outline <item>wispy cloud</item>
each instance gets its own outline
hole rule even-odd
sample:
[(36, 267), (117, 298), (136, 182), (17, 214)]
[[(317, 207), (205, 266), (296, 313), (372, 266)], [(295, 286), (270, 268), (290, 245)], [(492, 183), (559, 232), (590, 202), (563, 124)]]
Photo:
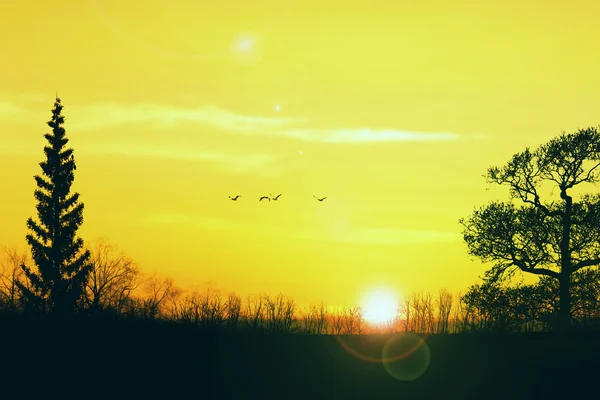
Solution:
[(162, 225), (174, 225), (187, 228), (196, 229), (234, 230), (255, 231), (259, 231), (263, 232), (267, 231), (276, 232), (280, 230), (280, 227), (263, 224), (250, 224), (223, 218), (220, 218), (173, 213), (159, 213), (146, 216), (144, 220), (146, 223)]
[(442, 242), (461, 240), (461, 236), (459, 233), (435, 231), (421, 230), (386, 229), (372, 228), (364, 229), (357, 229), (358, 236), (362, 238), (373, 240), (377, 242), (396, 243), (412, 243), (434, 242), (444, 241)]
[(305, 141), (332, 143), (354, 143), (416, 141), (450, 141), (462, 139), (462, 135), (446, 132), (416, 132), (391, 129), (352, 128), (344, 129), (304, 128), (290, 129), (290, 126), (308, 122), (308, 118), (279, 117), (241, 114), (212, 105), (194, 108), (190, 108), (150, 103), (143, 103), (132, 105), (126, 105), (119, 103), (104, 103), (71, 108), (70, 128), (78, 130), (91, 130), (129, 124), (152, 124), (158, 128), (172, 127), (179, 124), (194, 123), (209, 126), (226, 132), (287, 137)]
[[(320, 128), (307, 118), (255, 115), (248, 115), (221, 108), (213, 104), (196, 107), (186, 107), (164, 104), (149, 103), (125, 104), (118, 102), (105, 102), (85, 105), (68, 105), (65, 113), (67, 117), (68, 131), (83, 131), (130, 126), (150, 127), (160, 129), (169, 128), (171, 137), (177, 137), (178, 131), (173, 127), (197, 124), (214, 128), (225, 132), (285, 138), (314, 142), (344, 144), (382, 143), (387, 142), (432, 142), (482, 139), (484, 135), (467, 135), (450, 132), (434, 132), (408, 131), (400, 129), (375, 129), (367, 127), (353, 128)], [(17, 102), (0, 101), (0, 117), (10, 117), (26, 113), (33, 114), (33, 102), (37, 111), (39, 96), (29, 95), (19, 97)], [(313, 126), (307, 126), (308, 121)]]
[(335, 229), (318, 233), (312, 232), (307, 234), (301, 232), (300, 237), (311, 240), (326, 241), (330, 241), (344, 243), (367, 244), (392, 244), (396, 245), (405, 244), (412, 244), (438, 242), (458, 241), (462, 239), (459, 233), (418, 230), (388, 229), (376, 228), (349, 228), (347, 229)]
[(309, 118), (278, 117), (241, 114), (212, 105), (195, 108), (189, 108), (149, 103), (144, 103), (133, 105), (125, 105), (118, 103), (106, 103), (72, 108), (71, 129), (86, 130), (97, 129), (126, 124), (153, 124), (158, 128), (172, 127), (178, 124), (195, 123), (210, 126), (227, 132), (285, 137), (306, 141), (329, 143), (361, 143), (417, 141), (421, 142), (448, 141), (477, 138), (475, 135), (467, 136), (449, 132), (418, 132), (393, 129), (347, 128), (291, 128), (291, 126), (308, 122)]
[(329, 143), (355, 143), (421, 141), (425, 142), (458, 140), (466, 138), (456, 133), (446, 132), (418, 132), (393, 129), (349, 128), (290, 128), (291, 126), (309, 122), (309, 118), (279, 117), (241, 114), (212, 105), (194, 108), (190, 108), (150, 103), (143, 103), (132, 105), (126, 105), (118, 103), (105, 103), (72, 108), (71, 129), (85, 130), (100, 129), (108, 127), (129, 124), (153, 124), (158, 128), (172, 127), (178, 124), (193, 123), (205, 125), (228, 132), (285, 137), (306, 141)]
[(128, 157), (139, 157), (173, 159), (215, 163), (223, 170), (235, 173), (258, 173), (266, 176), (275, 177), (280, 175), (280, 170), (278, 162), (280, 157), (270, 154), (243, 153), (239, 154), (214, 151), (195, 151), (188, 149), (175, 149), (133, 146), (123, 146), (116, 145), (106, 146), (92, 145), (88, 146), (84, 145), (80, 145), (78, 149), (79, 154), (99, 154), (114, 155)]
[(456, 233), (435, 231), (368, 228), (354, 228), (317, 231), (311, 230), (300, 230), (292, 229), (286, 230), (282, 227), (264, 224), (251, 224), (220, 218), (204, 217), (182, 214), (174, 214), (164, 213), (151, 215), (146, 217), (146, 222), (153, 224), (186, 226), (186, 228), (199, 229), (238, 230), (267, 232), (276, 232), (289, 235), (294, 238), (299, 239), (354, 244), (389, 244), (394, 245), (457, 241), (461, 240), (460, 234)]
[(457, 140), (462, 137), (455, 133), (435, 133), (413, 132), (389, 129), (383, 130), (376, 130), (368, 128), (358, 128), (354, 129), (301, 129), (285, 130), (283, 133), (288, 136), (307, 141), (338, 143), (355, 143), (378, 142), (417, 141), (446, 141)]
[(0, 101), (0, 118), (6, 118), (16, 116), (24, 113), (25, 111), (24, 109), (14, 104), (7, 102)]
[(156, 124), (158, 128), (170, 127), (182, 123), (199, 123), (228, 131), (246, 133), (268, 131), (292, 124), (305, 121), (305, 119), (295, 118), (243, 115), (211, 105), (194, 108), (190, 108), (150, 103), (142, 103), (131, 105), (127, 105), (112, 102), (82, 106), (72, 106), (70, 122), (72, 129), (85, 130), (99, 129), (126, 124)]

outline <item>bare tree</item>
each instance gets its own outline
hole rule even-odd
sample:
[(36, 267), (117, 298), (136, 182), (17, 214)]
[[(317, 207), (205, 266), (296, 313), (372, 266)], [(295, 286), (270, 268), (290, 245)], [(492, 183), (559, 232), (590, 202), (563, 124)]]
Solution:
[(170, 313), (171, 317), (177, 322), (187, 324), (192, 324), (197, 323), (199, 319), (199, 315), (194, 308), (192, 299), (194, 294), (186, 294), (178, 297), (174, 303), (173, 301)]
[(175, 301), (181, 293), (181, 290), (175, 287), (172, 279), (168, 278), (160, 279), (154, 274), (144, 282), (144, 285), (147, 296), (142, 299), (140, 312), (142, 319), (155, 319), (163, 316), (166, 310), (166, 303)]
[(424, 308), (422, 304), (422, 292), (414, 293), (412, 300), (412, 306), (414, 313), (414, 331), (418, 333), (422, 333), (424, 329)]
[(412, 313), (413, 327), (413, 331), (420, 333), (433, 333), (435, 316), (434, 303), (430, 292), (424, 293), (422, 291), (417, 293), (412, 292), (409, 298), (410, 300), (408, 305), (411, 315)]
[(333, 334), (337, 335), (341, 334), (344, 327), (344, 311), (339, 309), (336, 309), (336, 310), (332, 312), (330, 316), (332, 329), (333, 330)]
[(451, 311), (453, 298), (452, 293), (443, 287), (439, 292), (437, 303), (438, 307), (438, 327), (437, 332), (444, 334), (449, 333), (449, 319)]
[(363, 320), (362, 310), (358, 305), (354, 305), (352, 306), (345, 306), (343, 313), (343, 325), (345, 333), (350, 335), (355, 334), (362, 334), (364, 326), (363, 324), (364, 318)]
[(304, 333), (312, 334), (316, 334), (316, 325), (315, 318), (313, 314), (314, 310), (313, 303), (311, 305), (305, 308), (302, 312), (302, 325)]
[(205, 289), (203, 293), (199, 296), (200, 314), (200, 319), (205, 327), (209, 327), (214, 328), (219, 327), (223, 324), (225, 317), (225, 303), (222, 297), (221, 291), (212, 285)]
[(171, 316), (176, 320), (180, 322), (196, 324), (206, 329), (221, 328), (225, 321), (226, 305), (221, 292), (214, 284), (211, 284), (202, 291), (195, 290), (188, 293), (183, 296), (174, 296), (170, 302), (172, 306), (171, 311)]
[(469, 323), (470, 314), (463, 301), (464, 296), (460, 290), (455, 299), (455, 306), (454, 323), (455, 333), (461, 332), (465, 332)]
[(226, 303), (226, 314), (228, 326), (232, 329), (237, 330), (241, 314), (242, 305), (242, 301), (240, 296), (234, 292), (229, 292)]
[(435, 316), (434, 303), (431, 292), (427, 292), (423, 297), (424, 327), (424, 333), (433, 333), (434, 331), (435, 321), (434, 323)]
[(397, 305), (396, 312), (395, 316), (391, 324), (390, 329), (390, 333), (396, 333), (401, 331), (402, 330), (403, 322), (402, 316), (404, 311), (403, 306), (403, 302), (399, 302)]
[(414, 318), (413, 301), (415, 297), (414, 291), (405, 296), (402, 306), (402, 311), (405, 317), (404, 330), (406, 332), (414, 332), (415, 328), (413, 320)]
[(326, 304), (322, 302), (318, 304), (311, 304), (308, 308), (304, 315), (304, 324), (306, 332), (310, 334), (316, 334), (318, 335), (327, 333), (327, 309)]
[(140, 269), (134, 261), (105, 240), (101, 238), (96, 241), (95, 245), (90, 251), (91, 255), (90, 260), (92, 267), (86, 286), (85, 296), (85, 300), (89, 308), (93, 311), (99, 311), (105, 309), (110, 309), (115, 311), (118, 315), (122, 313), (133, 292), (141, 283)]
[(265, 306), (263, 300), (263, 296), (259, 295), (248, 295), (247, 299), (245, 303), (245, 310), (244, 315), (247, 325), (252, 329), (262, 329), (263, 327), (266, 313)]
[(273, 297), (265, 294), (263, 299), (266, 309), (266, 321), (268, 330), (272, 332), (290, 332), (294, 321), (295, 305), (294, 301), (290, 298), (283, 295), (283, 293)]
[(19, 308), (20, 293), (18, 288), (17, 283), (26, 284), (23, 271), (20, 265), (29, 263), (29, 255), (25, 252), (19, 253), (16, 247), (3, 246), (0, 255), (0, 307), (5, 307), (7, 311), (14, 312)]

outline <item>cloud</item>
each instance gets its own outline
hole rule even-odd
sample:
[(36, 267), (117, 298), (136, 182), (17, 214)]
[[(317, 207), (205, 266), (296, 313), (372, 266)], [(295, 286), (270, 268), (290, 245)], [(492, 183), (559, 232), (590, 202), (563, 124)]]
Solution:
[(156, 124), (160, 128), (170, 127), (182, 123), (198, 123), (208, 125), (226, 131), (246, 133), (269, 131), (283, 126), (306, 121), (301, 118), (272, 117), (245, 115), (238, 114), (212, 105), (194, 108), (189, 108), (149, 103), (143, 103), (132, 105), (126, 105), (114, 102), (82, 106), (71, 106), (69, 122), (71, 129), (86, 130), (101, 129), (114, 126), (129, 124)]
[(128, 157), (142, 157), (184, 160), (215, 163), (222, 169), (234, 173), (257, 173), (271, 177), (277, 177), (281, 172), (278, 164), (279, 156), (268, 154), (245, 153), (239, 154), (214, 151), (195, 151), (187, 149), (173, 149), (122, 145), (120, 146), (115, 144), (110, 146), (90, 145), (89, 146), (83, 145), (78, 146), (78, 153), (114, 155)]
[(379, 243), (408, 243), (441, 242), (461, 240), (461, 236), (459, 233), (421, 230), (414, 230), (367, 228), (369, 229), (361, 228), (356, 231), (358, 237), (367, 240), (372, 240)]
[(276, 226), (261, 224), (248, 224), (223, 218), (219, 218), (172, 213), (161, 213), (146, 216), (144, 221), (151, 224), (170, 225), (174, 225), (194, 229), (206, 229), (229, 230), (261, 231), (262, 232), (267, 231), (276, 232), (280, 230), (280, 227)]
[(301, 234), (300, 236), (305, 239), (323, 241), (330, 241), (342, 243), (367, 244), (392, 244), (396, 245), (407, 244), (413, 244), (437, 242), (445, 242), (461, 240), (461, 235), (457, 233), (434, 231), (408, 230), (396, 229), (370, 228), (349, 228), (347, 229), (335, 229), (320, 233)]
[[(17, 116), (20, 118), (14, 121), (20, 123), (29, 122), (33, 119), (35, 123), (39, 123), (44, 124), (50, 117), (50, 111), (54, 102), (53, 94), (49, 96), (42, 95), (38, 93), (19, 93), (0, 91), (0, 118), (8, 118)], [(36, 120), (43, 115), (42, 120)]]
[(462, 239), (461, 235), (457, 233), (433, 231), (369, 228), (338, 229), (320, 232), (305, 230), (297, 230), (291, 229), (287, 231), (282, 227), (264, 224), (249, 224), (222, 218), (203, 217), (183, 214), (174, 214), (164, 213), (151, 215), (146, 217), (146, 222), (156, 224), (177, 225), (195, 229), (243, 230), (248, 231), (275, 232), (299, 239), (333, 242), (351, 244), (388, 244), (395, 245), (458, 241)]
[(423, 142), (459, 140), (466, 137), (456, 133), (444, 132), (418, 132), (393, 129), (349, 128), (333, 128), (329, 129), (321, 128), (289, 129), (291, 125), (309, 122), (308, 118), (274, 117), (241, 114), (212, 105), (191, 108), (151, 103), (142, 103), (130, 105), (114, 102), (81, 106), (73, 106), (69, 108), (69, 128), (82, 131), (100, 129), (122, 125), (153, 124), (159, 129), (170, 128), (179, 124), (194, 123), (210, 126), (227, 132), (288, 137), (305, 141), (329, 143), (361, 143), (415, 141)]
[[(185, 107), (147, 102), (129, 105), (117, 102), (105, 102), (85, 105), (67, 105), (65, 112), (68, 132), (96, 130), (131, 125), (146, 127), (153, 127), (159, 130), (169, 128), (171, 137), (176, 138), (179, 132), (173, 127), (185, 124), (198, 124), (212, 127), (225, 132), (289, 138), (304, 141), (325, 143), (348, 144), (397, 142), (433, 142), (482, 139), (484, 135), (466, 135), (449, 132), (433, 132), (407, 131), (399, 129), (375, 129), (366, 127), (356, 128), (340, 128), (298, 127), (298, 124), (309, 122), (309, 118), (299, 118), (275, 116), (245, 115), (221, 108), (212, 104), (199, 107)], [(0, 118), (5, 117), (9, 118), (16, 115), (33, 115), (33, 102), (37, 110), (40, 97), (30, 94), (19, 98), (18, 103), (0, 102)]]
[(6, 118), (11, 117), (22, 114), (26, 111), (24, 109), (11, 103), (5, 102), (0, 101), (0, 118)]
[(288, 129), (292, 125), (308, 122), (308, 118), (270, 117), (255, 115), (244, 115), (212, 105), (194, 108), (190, 108), (150, 103), (143, 103), (132, 105), (126, 105), (118, 103), (104, 103), (91, 105), (71, 107), (69, 117), (70, 129), (81, 130), (92, 130), (128, 124), (153, 124), (159, 129), (170, 128), (179, 124), (192, 123), (207, 125), (227, 132), (285, 137), (306, 141), (330, 143), (358, 143), (412, 141), (449, 141), (458, 140), (463, 137), (457, 133), (434, 132), (430, 133), (405, 131), (392, 129), (377, 130), (369, 128), (358, 128), (342, 129), (338, 128), (326, 129), (322, 128)]
[(285, 130), (282, 134), (302, 140), (318, 142), (339, 143), (356, 143), (379, 142), (416, 141), (449, 141), (461, 139), (460, 135), (453, 133), (436, 133), (414, 132), (388, 129), (384, 130), (375, 130), (368, 128), (359, 128), (355, 129), (301, 129)]

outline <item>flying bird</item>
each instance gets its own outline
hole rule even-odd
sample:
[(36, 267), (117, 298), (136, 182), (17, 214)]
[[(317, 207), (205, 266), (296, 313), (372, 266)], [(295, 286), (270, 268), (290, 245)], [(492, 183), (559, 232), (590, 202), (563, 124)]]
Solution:
[(240, 195), (236, 195), (236, 196), (232, 198), (231, 196), (228, 196), (230, 200), (231, 199), (233, 201), (237, 201), (238, 198), (242, 196)]
[(327, 198), (328, 197), (319, 198), (313, 195), (314, 198), (321, 202)]
[(262, 196), (261, 198), (260, 196), (259, 202), (263, 200), (264, 199), (266, 199), (270, 201), (271, 200), (269, 196)]
[(275, 201), (279, 199), (278, 198), (283, 194), (280, 194), (275, 197), (274, 198), (272, 194), (270, 194), (273, 201), (274, 199)]

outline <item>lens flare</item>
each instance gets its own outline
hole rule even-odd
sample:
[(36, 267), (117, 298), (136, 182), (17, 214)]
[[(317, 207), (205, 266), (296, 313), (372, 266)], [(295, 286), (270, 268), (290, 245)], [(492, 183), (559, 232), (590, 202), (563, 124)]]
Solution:
[[(274, 29), (289, 12), (295, 0), (282, 0), (280, 11), (261, 28), (258, 29), (258, 33), (252, 35), (257, 40), (244, 40), (240, 43), (238, 40), (243, 33), (239, 33), (234, 38), (231, 49), (223, 48), (208, 52), (192, 52), (180, 51), (164, 48), (150, 40), (145, 40), (133, 33), (123, 24), (118, 22), (116, 18), (102, 4), (102, 0), (88, 0), (92, 5), (106, 26), (118, 34), (123, 40), (131, 45), (153, 54), (164, 57), (173, 59), (190, 60), (208, 60), (226, 57), (228, 54), (233, 56), (235, 62), (239, 62), (245, 65), (253, 65), (262, 58), (263, 38), (273, 31)], [(169, 3), (165, 1), (162, 7), (168, 7)], [(235, 31), (230, 33), (235, 36)], [(235, 51), (231, 50), (235, 47)]]
[(260, 36), (251, 32), (242, 32), (235, 36), (231, 44), (230, 53), (234, 60), (240, 64), (245, 65), (255, 65), (262, 59), (263, 53), (263, 43)]
[(390, 338), (383, 348), (382, 353), (382, 364), (389, 375), (398, 380), (403, 381), (412, 381), (418, 379), (425, 373), (429, 366), (430, 362), (430, 350), (424, 338), (412, 333), (402, 333), (394, 335)]

